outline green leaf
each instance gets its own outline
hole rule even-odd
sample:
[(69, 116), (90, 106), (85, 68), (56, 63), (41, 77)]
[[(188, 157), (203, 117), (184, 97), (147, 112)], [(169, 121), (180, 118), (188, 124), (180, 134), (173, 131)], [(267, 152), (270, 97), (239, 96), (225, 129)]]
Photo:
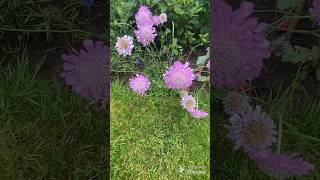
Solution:
[(320, 66), (319, 66), (316, 71), (316, 76), (319, 82), (320, 80)]
[(299, 80), (303, 80), (302, 81), (306, 79), (308, 76), (308, 71), (301, 71), (298, 75)]
[(198, 75), (197, 80), (203, 82), (210, 81), (210, 77), (208, 76), (199, 76)]
[(309, 56), (311, 52), (309, 51), (311, 50), (304, 47), (296, 46), (293, 48), (286, 49), (282, 57), (282, 61), (286, 62), (295, 63), (305, 62), (305, 61), (309, 60)]
[(197, 65), (205, 65), (205, 63), (210, 57), (210, 48), (209, 47), (205, 50), (207, 50), (207, 54), (203, 56), (199, 56), (197, 59)]
[(299, 0), (278, 0), (277, 3), (277, 5), (278, 9), (283, 10), (291, 8), (295, 8), (298, 4)]
[(173, 8), (175, 9), (174, 10), (177, 14), (182, 15), (184, 14), (184, 11), (181, 7), (177, 6)]
[(199, 56), (197, 59), (197, 65), (204, 65), (205, 63), (209, 58), (206, 54), (205, 56)]

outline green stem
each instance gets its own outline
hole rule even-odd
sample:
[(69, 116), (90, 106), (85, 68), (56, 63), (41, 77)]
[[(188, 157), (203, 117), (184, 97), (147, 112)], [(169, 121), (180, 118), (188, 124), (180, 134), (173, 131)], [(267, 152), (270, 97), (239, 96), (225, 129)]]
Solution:
[(277, 149), (277, 153), (280, 153), (281, 151), (282, 136), (283, 122), (282, 116), (279, 112), (279, 121), (278, 134)]
[[(305, 34), (310, 34), (317, 37), (320, 37), (320, 34), (317, 33), (313, 31), (305, 30), (290, 29), (288, 28), (282, 28), (280, 29), (286, 31), (291, 32)], [(275, 29), (279, 29), (275, 26), (269, 26)]]

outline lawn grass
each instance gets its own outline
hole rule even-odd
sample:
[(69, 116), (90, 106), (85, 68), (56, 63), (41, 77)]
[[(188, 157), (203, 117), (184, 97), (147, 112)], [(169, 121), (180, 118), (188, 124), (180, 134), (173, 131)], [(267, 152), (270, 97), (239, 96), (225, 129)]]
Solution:
[[(110, 104), (110, 131), (111, 153), (111, 179), (209, 179), (210, 160), (209, 159), (210, 149), (209, 145), (210, 139), (210, 132), (209, 117), (202, 119), (197, 119), (193, 118), (181, 108), (179, 93), (172, 90), (165, 90), (160, 79), (153, 78), (151, 90), (144, 96), (139, 96), (129, 89), (126, 83), (115, 80), (111, 81)], [(209, 92), (201, 90), (191, 94), (198, 98), (199, 108), (209, 111)], [(204, 166), (205, 174), (203, 175), (189, 173), (185, 170), (179, 173), (180, 167), (187, 169), (190, 166)]]
[(16, 63), (10, 63), (0, 68), (0, 179), (89, 179), (106, 176), (106, 145), (105, 114), (103, 110), (99, 108), (97, 104), (90, 104), (82, 98), (74, 94), (71, 89), (63, 85), (62, 81), (55, 79), (43, 79), (39, 77), (37, 72), (41, 66), (30, 66), (25, 59)]
[[(278, 92), (267, 95), (263, 95), (253, 98), (255, 102), (263, 107), (264, 111), (267, 111), (273, 119), (278, 129), (279, 119), (283, 118), (283, 129), (281, 147), (281, 152), (292, 154), (297, 154), (306, 161), (315, 164), (315, 169), (310, 175), (292, 179), (304, 179), (302, 180), (316, 179), (320, 178), (320, 125), (320, 101), (310, 98), (299, 98), (285, 91), (280, 88)], [(214, 150), (216, 152), (215, 161), (220, 164), (215, 165), (215, 171), (221, 179), (241, 179), (256, 180), (273, 179), (263, 174), (251, 160), (241, 150), (235, 151), (233, 149), (233, 143), (226, 136), (227, 132), (223, 125), (227, 124), (228, 118), (223, 112), (223, 108), (221, 102), (221, 97), (214, 97), (214, 104), (216, 104), (216, 113), (214, 117), (215, 121), (214, 127), (212, 130), (216, 139)], [(272, 149), (276, 150), (276, 143)]]

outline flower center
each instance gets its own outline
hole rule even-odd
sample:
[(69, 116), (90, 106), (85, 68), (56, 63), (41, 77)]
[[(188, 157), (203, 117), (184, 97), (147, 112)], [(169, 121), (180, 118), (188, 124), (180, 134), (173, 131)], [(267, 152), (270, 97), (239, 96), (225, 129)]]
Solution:
[(264, 142), (266, 140), (267, 136), (267, 132), (266, 127), (262, 124), (258, 122), (253, 122), (246, 127), (245, 127), (244, 131), (244, 135), (247, 142), (252, 145), (257, 145)]
[(185, 81), (185, 77), (182, 73), (178, 72), (179, 73), (175, 73), (173, 80), (173, 82), (177, 84), (181, 82)]
[(144, 83), (140, 81), (137, 81), (136, 84), (137, 87), (141, 89), (144, 87)]
[(194, 104), (192, 100), (193, 99), (189, 99), (188, 101), (187, 99), (186, 106), (189, 110), (190, 109), (194, 108)]
[(126, 49), (128, 46), (127, 41), (124, 39), (120, 39), (119, 42), (119, 47), (123, 49)]

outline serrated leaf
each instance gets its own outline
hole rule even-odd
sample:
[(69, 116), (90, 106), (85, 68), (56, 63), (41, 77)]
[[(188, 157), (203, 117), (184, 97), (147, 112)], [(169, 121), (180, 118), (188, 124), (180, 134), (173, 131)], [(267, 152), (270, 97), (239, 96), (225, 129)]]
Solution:
[(295, 8), (298, 4), (299, 0), (278, 0), (277, 3), (277, 5), (278, 9), (283, 10), (291, 8)]
[(286, 62), (295, 63), (304, 62), (309, 60), (310, 51), (311, 50), (304, 47), (296, 46), (295, 46), (293, 50), (293, 48), (285, 49), (285, 51), (282, 57), (282, 61)]

